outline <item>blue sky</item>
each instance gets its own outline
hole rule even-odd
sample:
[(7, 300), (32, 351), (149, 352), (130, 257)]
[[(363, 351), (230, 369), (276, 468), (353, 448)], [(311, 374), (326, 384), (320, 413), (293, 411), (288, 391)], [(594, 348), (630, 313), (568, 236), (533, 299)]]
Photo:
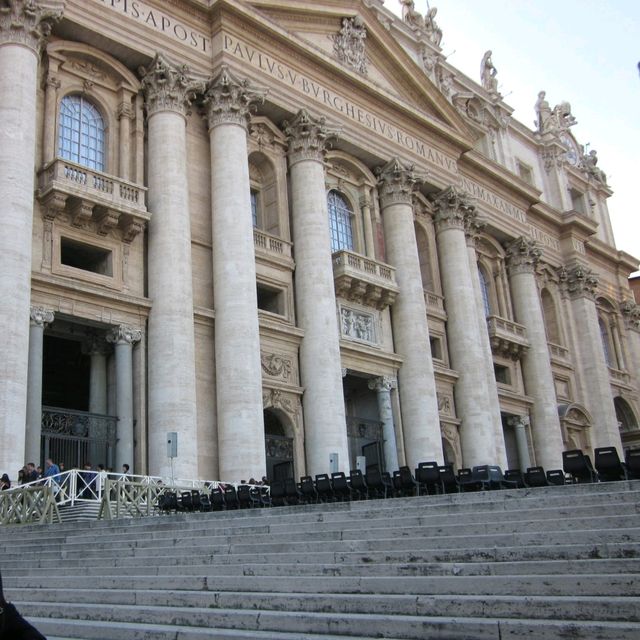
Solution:
[[(606, 172), (614, 194), (608, 202), (618, 248), (640, 258), (640, 199), (636, 193), (636, 183), (640, 182), (638, 154), (640, 150), (640, 78), (637, 67), (640, 57), (640, 2), (628, 0), (437, 0), (429, 4), (438, 8), (437, 21), (443, 32), (442, 50), (449, 62), (473, 79), (479, 82), (480, 62), (485, 51), (491, 48), (493, 62), (498, 71), (499, 89), (508, 104), (515, 108), (514, 117), (532, 128), (537, 91), (545, 90), (551, 106), (569, 100), (578, 124), (571, 129), (579, 142), (597, 150), (600, 168)], [(400, 0), (386, 0), (385, 6), (400, 14)], [(424, 14), (428, 5), (427, 0), (415, 0), (416, 9)]]

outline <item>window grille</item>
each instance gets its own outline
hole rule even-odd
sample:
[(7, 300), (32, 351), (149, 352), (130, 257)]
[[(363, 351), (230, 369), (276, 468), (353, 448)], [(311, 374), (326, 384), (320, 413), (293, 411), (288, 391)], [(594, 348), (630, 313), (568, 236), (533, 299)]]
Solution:
[(95, 106), (81, 95), (68, 95), (62, 99), (60, 107), (59, 138), (58, 153), (61, 158), (71, 161), (94, 170), (104, 171), (104, 150), (105, 128), (103, 119)]

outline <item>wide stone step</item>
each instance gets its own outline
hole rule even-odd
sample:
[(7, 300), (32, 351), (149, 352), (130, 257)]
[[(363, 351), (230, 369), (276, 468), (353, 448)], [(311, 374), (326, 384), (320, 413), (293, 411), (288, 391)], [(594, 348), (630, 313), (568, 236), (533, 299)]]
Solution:
[(400, 615), (514, 618), (608, 621), (640, 622), (639, 597), (584, 596), (507, 596), (485, 595), (480, 596), (392, 595), (376, 595), (304, 593), (257, 593), (210, 591), (140, 590), (133, 592), (120, 589), (87, 589), (41, 589), (36, 592), (23, 589), (14, 590), (14, 601), (20, 609), (27, 609), (30, 602), (58, 602), (62, 610), (70, 603), (80, 604), (125, 605), (175, 607), (312, 612), (340, 614), (351, 613), (375, 613), (383, 615)]
[[(596, 622), (579, 620), (554, 621), (477, 618), (440, 617), (374, 614), (342, 614), (337, 618), (333, 613), (297, 612), (279, 612), (267, 610), (245, 611), (240, 610), (181, 607), (70, 604), (65, 606), (65, 618), (142, 625), (174, 627), (174, 638), (187, 639), (196, 628), (207, 630), (211, 637), (219, 638), (218, 629), (233, 629), (237, 630), (340, 635), (346, 637), (368, 637), (401, 638), (405, 640), (418, 640), (442, 638), (471, 638), (475, 640), (523, 638), (525, 634), (538, 640), (555, 639), (563, 637), (610, 640), (636, 640), (640, 627), (637, 623)], [(59, 615), (57, 605), (34, 602), (30, 604), (30, 615), (38, 620)], [(189, 628), (183, 634), (182, 627)]]
[[(527, 576), (512, 575), (466, 576), (337, 576), (329, 574), (320, 576), (271, 576), (249, 575), (236, 576), (200, 575), (176, 575), (170, 577), (171, 588), (178, 590), (237, 591), (256, 592), (279, 592), (285, 589), (292, 592), (309, 593), (321, 592), (328, 593), (398, 594), (407, 593), (418, 595), (479, 595), (483, 594), (504, 595), (554, 595), (617, 596), (621, 594), (631, 597), (640, 595), (639, 574), (601, 574), (555, 575), (544, 574)], [(114, 575), (95, 580), (82, 576), (62, 576), (56, 579), (57, 588), (90, 588), (99, 582), (100, 588), (157, 589), (167, 586), (156, 576), (146, 576)], [(29, 588), (50, 588), (50, 580), (46, 577), (28, 576), (20, 581), (20, 585)]]

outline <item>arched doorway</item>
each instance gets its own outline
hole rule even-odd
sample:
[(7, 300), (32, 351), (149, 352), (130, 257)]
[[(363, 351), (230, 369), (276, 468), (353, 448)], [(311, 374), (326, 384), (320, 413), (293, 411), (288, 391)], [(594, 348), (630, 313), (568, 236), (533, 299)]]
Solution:
[(638, 426), (638, 422), (631, 406), (620, 396), (614, 397), (614, 404), (623, 447), (626, 449), (640, 447), (640, 430)]
[(268, 408), (264, 410), (263, 414), (264, 422), (267, 477), (270, 482), (281, 480), (295, 477), (294, 462), (294, 455), (293, 438), (287, 436), (285, 428), (277, 409)]

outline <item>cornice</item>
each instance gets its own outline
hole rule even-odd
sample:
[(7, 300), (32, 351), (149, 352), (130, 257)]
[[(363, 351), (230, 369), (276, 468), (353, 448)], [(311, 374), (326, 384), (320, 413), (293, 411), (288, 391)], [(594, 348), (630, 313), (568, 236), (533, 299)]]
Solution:
[(638, 270), (640, 266), (639, 259), (602, 241), (594, 237), (588, 239), (585, 243), (587, 250), (591, 253), (595, 254), (626, 272), (632, 273)]

